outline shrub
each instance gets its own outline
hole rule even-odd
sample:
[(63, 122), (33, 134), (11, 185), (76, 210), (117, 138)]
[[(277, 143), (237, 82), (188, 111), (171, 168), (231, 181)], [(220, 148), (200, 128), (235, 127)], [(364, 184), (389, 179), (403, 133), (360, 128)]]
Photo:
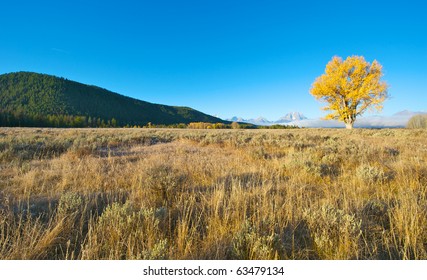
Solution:
[(416, 115), (411, 118), (408, 122), (407, 124), (407, 128), (416, 129), (427, 129), (427, 114), (423, 114), (425, 115)]
[(62, 218), (68, 216), (77, 214), (80, 211), (83, 204), (83, 201), (81, 196), (75, 193), (70, 192), (66, 192), (68, 193), (63, 194), (60, 198), (57, 210), (57, 215)]
[(373, 183), (386, 180), (388, 177), (381, 168), (367, 164), (362, 164), (357, 168), (356, 172), (356, 176), (361, 180), (367, 183)]
[(146, 187), (149, 192), (151, 192), (152, 197), (157, 204), (165, 205), (169, 204), (174, 197), (177, 192), (183, 185), (187, 178), (187, 176), (181, 171), (183, 170), (176, 169), (169, 165), (163, 164), (159, 164), (149, 168), (145, 175), (144, 187)]
[(273, 259), (277, 257), (279, 252), (282, 250), (282, 246), (279, 235), (273, 232), (272, 234), (265, 235), (261, 233), (246, 220), (242, 225), (241, 229), (238, 232), (233, 238), (232, 257), (236, 259)]
[(357, 255), (357, 246), (361, 233), (361, 220), (357, 219), (354, 214), (346, 214), (343, 210), (337, 209), (329, 205), (323, 205), (322, 207), (315, 209), (306, 209), (303, 214), (304, 217), (309, 227), (318, 255), (328, 259), (343, 258), (348, 259)]
[(379, 229), (380, 230), (387, 229), (390, 227), (389, 210), (389, 206), (383, 201), (376, 199), (367, 201), (362, 210), (361, 216), (363, 220), (363, 225), (366, 229), (371, 231)]
[(160, 239), (153, 247), (152, 249), (147, 249), (143, 251), (142, 255), (143, 259), (148, 260), (163, 260), (167, 259), (168, 253), (168, 244), (167, 239)]
[(96, 224), (92, 225), (88, 240), (83, 253), (84, 258), (111, 259), (140, 259), (144, 258), (153, 259), (165, 259), (167, 256), (167, 240), (161, 238), (159, 227), (159, 221), (157, 212), (152, 209), (145, 209), (135, 210), (129, 202), (124, 204), (114, 203), (107, 207)]
[(323, 177), (330, 175), (334, 175), (338, 172), (330, 165), (328, 165), (323, 163), (319, 164), (311, 162), (312, 161), (308, 161), (305, 163), (304, 170), (308, 173), (316, 176)]

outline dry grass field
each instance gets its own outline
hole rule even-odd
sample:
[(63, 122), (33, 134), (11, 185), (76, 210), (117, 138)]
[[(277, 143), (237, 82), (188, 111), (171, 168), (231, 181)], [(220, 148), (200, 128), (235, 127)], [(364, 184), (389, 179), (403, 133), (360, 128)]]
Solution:
[(393, 129), (374, 130), (310, 129), (276, 130), (81, 129), (0, 128), (0, 258), (5, 259), (427, 259), (427, 130)]

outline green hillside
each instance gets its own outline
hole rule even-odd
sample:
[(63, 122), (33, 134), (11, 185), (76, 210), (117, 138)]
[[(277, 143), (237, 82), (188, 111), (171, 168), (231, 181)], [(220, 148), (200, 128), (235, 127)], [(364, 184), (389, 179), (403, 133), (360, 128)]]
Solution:
[(65, 79), (43, 74), (25, 72), (9, 73), (0, 76), (0, 126), (75, 126), (79, 127), (86, 126), (113, 126), (159, 124), (165, 125), (195, 122), (208, 122), (215, 123), (224, 121), (187, 107), (180, 107), (155, 104), (131, 98), (94, 86), (87, 85)]

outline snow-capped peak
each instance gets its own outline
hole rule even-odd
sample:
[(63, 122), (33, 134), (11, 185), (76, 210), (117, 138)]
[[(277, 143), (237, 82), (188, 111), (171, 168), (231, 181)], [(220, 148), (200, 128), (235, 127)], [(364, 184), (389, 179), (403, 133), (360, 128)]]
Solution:
[(302, 113), (298, 112), (290, 112), (275, 122), (278, 123), (282, 123), (296, 121), (300, 120), (307, 119)]

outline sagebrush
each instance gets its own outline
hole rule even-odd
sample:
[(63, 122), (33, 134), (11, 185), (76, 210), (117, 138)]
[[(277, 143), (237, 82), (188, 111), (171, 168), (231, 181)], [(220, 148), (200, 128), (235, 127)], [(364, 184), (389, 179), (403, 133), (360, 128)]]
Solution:
[(238, 130), (108, 129), (47, 129), (1, 128), (0, 133), (0, 255), (2, 259), (427, 259), (427, 130), (392, 129), (376, 130), (303, 129), (293, 130)]

